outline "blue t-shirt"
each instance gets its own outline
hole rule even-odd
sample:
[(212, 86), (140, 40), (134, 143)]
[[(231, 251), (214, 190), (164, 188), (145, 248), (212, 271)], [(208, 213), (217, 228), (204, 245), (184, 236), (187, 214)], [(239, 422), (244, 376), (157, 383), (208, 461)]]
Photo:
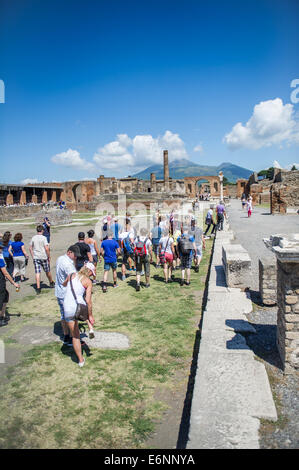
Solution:
[(122, 230), (122, 226), (120, 224), (117, 223), (113, 224), (110, 228), (113, 232), (113, 237), (115, 240), (119, 240), (119, 234)]
[(25, 256), (22, 250), (22, 246), (24, 246), (24, 243), (20, 241), (16, 242), (12, 242), (12, 249), (13, 255), (14, 257), (21, 256)]
[(159, 245), (159, 242), (162, 234), (162, 230), (161, 227), (157, 226), (155, 226), (151, 231), (152, 237), (152, 241), (153, 245)]
[(6, 266), (6, 264), (3, 258), (3, 255), (0, 255), (0, 269), (3, 268), (7, 267)]
[(101, 247), (104, 251), (104, 261), (107, 263), (115, 263), (117, 260), (116, 251), (119, 247), (119, 246), (115, 239), (107, 239), (102, 242)]
[(4, 258), (9, 258), (10, 256), (10, 254), (8, 250), (10, 245), (12, 245), (12, 241), (11, 243), (10, 239), (7, 246), (3, 246), (3, 251), (2, 253)]

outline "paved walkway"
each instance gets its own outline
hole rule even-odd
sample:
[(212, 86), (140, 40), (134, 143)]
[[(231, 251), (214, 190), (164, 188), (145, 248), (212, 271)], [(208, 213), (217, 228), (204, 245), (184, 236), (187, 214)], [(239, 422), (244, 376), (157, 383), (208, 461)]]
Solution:
[(259, 449), (259, 419), (263, 418), (276, 421), (277, 415), (265, 367), (261, 362), (255, 360), (253, 352), (246, 343), (246, 335), (255, 333), (255, 329), (248, 321), (246, 315), (252, 311), (252, 304), (246, 293), (240, 289), (227, 287), (222, 262), (222, 246), (232, 241), (233, 233), (228, 231), (228, 224), (225, 224), (225, 231), (217, 233), (215, 242), (210, 274), (207, 304), (203, 316), (200, 347), (192, 401), (188, 449)]
[(263, 242), (263, 238), (267, 238), (271, 235), (279, 233), (283, 234), (299, 233), (299, 215), (271, 215), (268, 209), (258, 207), (254, 206), (251, 218), (248, 218), (246, 210), (242, 210), (241, 203), (239, 200), (231, 200), (230, 205), (227, 209), (227, 213), (229, 218), (229, 224), (231, 229), (235, 235), (235, 243), (241, 244), (248, 252), (252, 261), (252, 272), (251, 285), (247, 285), (253, 290), (259, 290), (258, 262), (259, 258), (276, 260), (275, 255), (269, 250), (265, 246)]

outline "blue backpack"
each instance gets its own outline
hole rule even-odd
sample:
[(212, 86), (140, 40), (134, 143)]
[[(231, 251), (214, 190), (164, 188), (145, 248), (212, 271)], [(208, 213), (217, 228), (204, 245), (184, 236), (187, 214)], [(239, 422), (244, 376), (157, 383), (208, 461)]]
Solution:
[(123, 247), (128, 254), (133, 254), (134, 252), (134, 247), (129, 235), (123, 240)]

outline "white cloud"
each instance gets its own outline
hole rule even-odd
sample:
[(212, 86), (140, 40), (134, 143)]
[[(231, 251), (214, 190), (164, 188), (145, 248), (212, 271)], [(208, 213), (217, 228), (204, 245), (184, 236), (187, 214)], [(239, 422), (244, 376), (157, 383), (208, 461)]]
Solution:
[(273, 168), (282, 169), (281, 165), (279, 164), (277, 160), (274, 160), (272, 166)]
[(188, 158), (184, 143), (178, 134), (172, 132), (167, 130), (164, 135), (156, 138), (149, 134), (137, 135), (132, 139), (126, 134), (118, 134), (117, 139), (98, 149), (94, 155), (93, 159), (97, 167), (104, 169), (112, 169), (125, 171), (133, 169), (137, 171), (153, 164), (158, 164), (163, 162), (163, 150), (167, 149), (169, 152), (169, 160), (174, 160), (178, 158)]
[(37, 184), (39, 181), (37, 179), (27, 178), (25, 179), (24, 179), (19, 183), (23, 185), (32, 184)]
[(193, 150), (195, 151), (193, 152), (198, 152), (202, 153), (203, 152), (203, 148), (202, 144), (198, 144), (200, 145), (195, 146)]
[(291, 170), (294, 165), (298, 171), (299, 169), (299, 163), (293, 163), (288, 165), (287, 165), (285, 169), (290, 170)]
[(294, 106), (288, 103), (284, 105), (280, 98), (275, 99), (261, 102), (255, 106), (251, 117), (244, 126), (239, 122), (233, 127), (230, 133), (226, 134), (223, 140), (228, 146), (232, 150), (243, 148), (258, 149), (284, 143), (288, 145), (295, 143), (299, 143), (299, 122), (295, 120)]
[(65, 152), (64, 152), (54, 155), (51, 159), (52, 162), (65, 167), (72, 168), (79, 170), (88, 171), (92, 171), (96, 170), (94, 164), (87, 161), (81, 157), (79, 152), (76, 150), (69, 149)]

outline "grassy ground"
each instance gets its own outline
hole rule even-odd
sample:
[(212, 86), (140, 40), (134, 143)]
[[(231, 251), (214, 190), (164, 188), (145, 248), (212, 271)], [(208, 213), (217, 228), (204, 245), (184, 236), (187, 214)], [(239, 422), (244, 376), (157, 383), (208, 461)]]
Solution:
[[(94, 287), (93, 302), (96, 330), (118, 332), (128, 335), (131, 347), (124, 351), (91, 349), (83, 369), (78, 368), (76, 357), (72, 349), (57, 342), (42, 346), (36, 346), (29, 350), (20, 364), (9, 369), (8, 374), (1, 386), (0, 429), (0, 448), (143, 448), (167, 407), (167, 403), (156, 398), (159, 387), (171, 390), (176, 388), (175, 375), (180, 370), (188, 377), (196, 333), (201, 313), (201, 303), (197, 303), (194, 295), (203, 292), (212, 246), (212, 240), (207, 242), (199, 274), (192, 271), (191, 286), (180, 287), (178, 282), (165, 285), (162, 270), (151, 266), (151, 286), (148, 290), (143, 287), (139, 293), (135, 291), (135, 279), (132, 275), (125, 282), (119, 281), (119, 289), (108, 288), (107, 294), (103, 294), (99, 287)], [(40, 324), (52, 326), (59, 318), (57, 302), (51, 290), (38, 297), (32, 296), (13, 303), (10, 308), (11, 313), (22, 311), (23, 326)], [(20, 347), (8, 337), (1, 337), (11, 347)], [(98, 270), (98, 278), (102, 279), (102, 263)], [(176, 270), (176, 278), (180, 277), (180, 272)]]

